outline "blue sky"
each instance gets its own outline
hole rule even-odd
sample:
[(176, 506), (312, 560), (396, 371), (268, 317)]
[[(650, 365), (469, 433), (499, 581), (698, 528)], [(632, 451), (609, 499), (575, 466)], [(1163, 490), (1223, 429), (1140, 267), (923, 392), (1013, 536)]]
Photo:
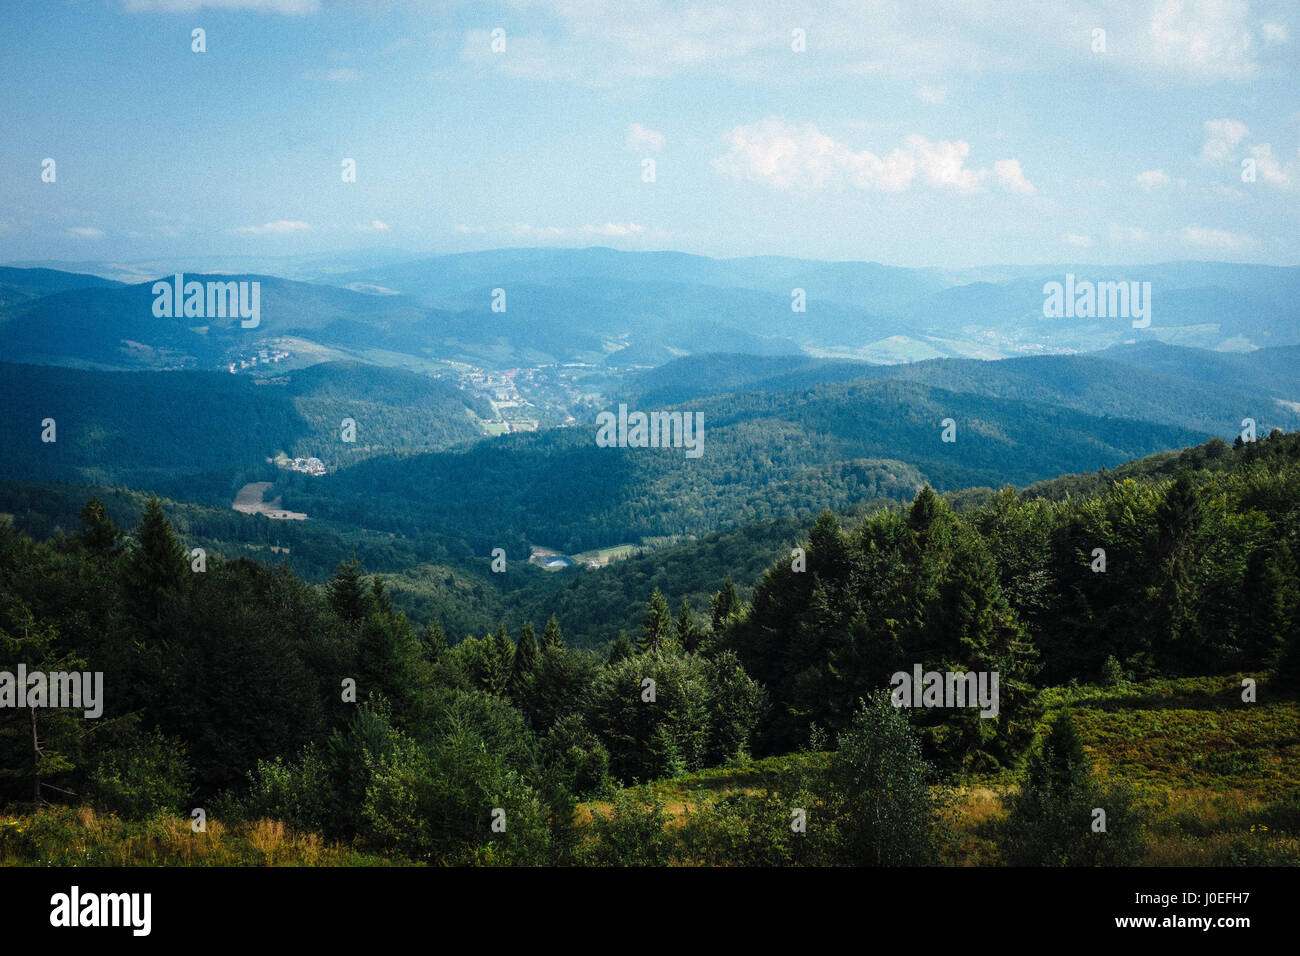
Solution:
[[(436, 252), (537, 245), (672, 249), (723, 257), (764, 254), (945, 266), (1049, 262), (1125, 264), (1184, 259), (1300, 264), (1300, 55), (1300, 5), (1239, 0), (877, 3), (849, 0), (705, 4), (574, 1), (475, 4), (391, 0), (54, 0), (0, 7), (0, 262), (45, 259), (108, 261), (168, 256), (290, 256), (374, 248)], [(206, 53), (191, 52), (193, 29), (206, 31)], [(342, 182), (341, 162), (356, 160), (357, 182)], [(55, 183), (41, 181), (45, 158), (55, 159)], [(505, 52), (492, 50), (492, 30), (504, 30)], [(645, 159), (654, 160), (655, 182), (642, 181)], [(1243, 181), (1243, 160), (1254, 160), (1254, 182)], [(806, 49), (794, 51), (794, 30), (804, 31)]]

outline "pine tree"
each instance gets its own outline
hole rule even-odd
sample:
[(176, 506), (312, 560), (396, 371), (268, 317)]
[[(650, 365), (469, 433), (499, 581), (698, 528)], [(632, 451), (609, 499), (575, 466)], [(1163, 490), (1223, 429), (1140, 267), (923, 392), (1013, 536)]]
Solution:
[(429, 662), (436, 666), (444, 660), (449, 649), (444, 631), (440, 622), (436, 621), (426, 625), (421, 634), (421, 642), (425, 649)]

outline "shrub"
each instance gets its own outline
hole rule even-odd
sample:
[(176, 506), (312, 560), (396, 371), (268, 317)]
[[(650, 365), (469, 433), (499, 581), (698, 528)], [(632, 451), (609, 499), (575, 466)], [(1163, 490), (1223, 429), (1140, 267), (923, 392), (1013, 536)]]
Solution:
[(89, 775), (88, 794), (96, 805), (127, 819), (146, 819), (167, 811), (179, 811), (192, 790), (193, 773), (188, 761), (184, 744), (155, 730), (151, 733), (133, 737), (125, 744), (107, 751)]

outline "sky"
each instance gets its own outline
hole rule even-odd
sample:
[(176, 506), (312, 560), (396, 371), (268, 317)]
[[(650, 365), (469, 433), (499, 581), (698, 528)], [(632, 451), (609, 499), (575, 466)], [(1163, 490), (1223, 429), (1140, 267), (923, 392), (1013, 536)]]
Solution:
[[(538, 245), (680, 250), (723, 258), (764, 254), (944, 267), (1060, 262), (1130, 264), (1186, 259), (1300, 264), (1300, 3), (1218, 0), (872, 2), (833, 0), (703, 3), (549, 0), (467, 4), (413, 0), (5, 0), (0, 15), (0, 261), (125, 261), (166, 256), (299, 256), (375, 250), (436, 253)], [(355, 162), (355, 181), (344, 181), (345, 160)]]

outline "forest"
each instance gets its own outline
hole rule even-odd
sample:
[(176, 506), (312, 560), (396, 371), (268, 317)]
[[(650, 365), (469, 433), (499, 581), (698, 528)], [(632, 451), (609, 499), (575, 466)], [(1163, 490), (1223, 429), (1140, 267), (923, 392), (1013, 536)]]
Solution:
[[(1140, 778), (1099, 769), (1097, 749), (1081, 743), (1098, 713), (1063, 704), (1142, 687), (1145, 698), (1177, 690), (1226, 722), (1293, 707), (1300, 684), (1300, 433), (1275, 432), (1252, 443), (1215, 441), (1103, 474), (1077, 476), (1018, 492), (1010, 487), (945, 497), (925, 485), (909, 503), (845, 516), (823, 511), (761, 574), (725, 581), (701, 601), (702, 580), (681, 577), (641, 595), (637, 627), (612, 630), (588, 647), (571, 646), (553, 612), (467, 634), (434, 619), (419, 627), (396, 606), (385, 577), (347, 559), (320, 585), (249, 558), (198, 557), (154, 496), (145, 500), (133, 528), (114, 521), (98, 496), (83, 502), (77, 528), (41, 541), (0, 523), (0, 671), (103, 673), (103, 716), (55, 708), (0, 708), (0, 799), (13, 815), (0, 821), (0, 857), (34, 861), (89, 812), (122, 827), (198, 816), (237, 830), (275, 825), (315, 836), (344, 859), (443, 864), (888, 864), (956, 861), (951, 802), (971, 780), (1001, 780), (1002, 819), (978, 862), (1100, 864), (1146, 861), (1159, 849), (1145, 827), (1159, 823)], [(999, 673), (999, 714), (891, 707), (890, 673), (913, 668)], [(1291, 745), (1279, 738), (1261, 754), (1261, 812), (1281, 830), (1299, 820)], [(725, 772), (753, 781), (674, 809), (664, 787)], [(1229, 860), (1297, 863), (1295, 839), (1282, 839), (1261, 856)], [(1099, 806), (1109, 815), (1105, 831), (1089, 826)]]

